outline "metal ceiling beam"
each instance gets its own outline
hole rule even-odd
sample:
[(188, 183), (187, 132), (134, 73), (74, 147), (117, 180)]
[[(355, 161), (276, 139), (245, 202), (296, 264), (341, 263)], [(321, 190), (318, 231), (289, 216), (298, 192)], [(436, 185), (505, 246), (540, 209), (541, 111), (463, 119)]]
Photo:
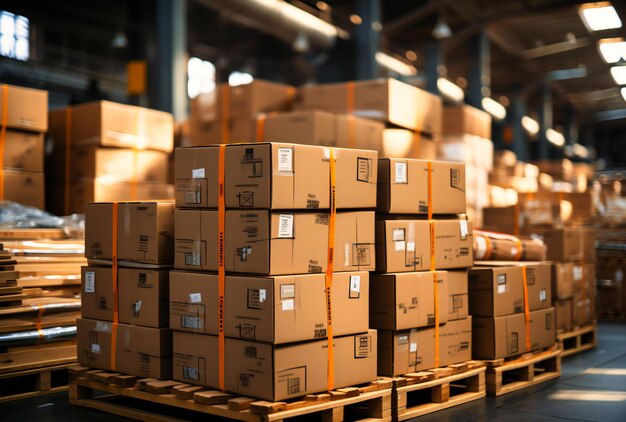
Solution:
[(565, 52), (588, 46), (592, 42), (587, 38), (581, 38), (571, 41), (566, 41), (547, 45), (525, 50), (521, 52), (521, 57), (525, 59), (535, 59)]
[(406, 27), (438, 10), (439, 7), (436, 1), (431, 0), (426, 4), (400, 17), (385, 23), (382, 30), (383, 35), (388, 36)]
[(626, 119), (626, 108), (622, 108), (624, 109), (608, 110), (599, 112), (595, 114), (594, 119), (596, 121), (604, 121), (617, 120)]

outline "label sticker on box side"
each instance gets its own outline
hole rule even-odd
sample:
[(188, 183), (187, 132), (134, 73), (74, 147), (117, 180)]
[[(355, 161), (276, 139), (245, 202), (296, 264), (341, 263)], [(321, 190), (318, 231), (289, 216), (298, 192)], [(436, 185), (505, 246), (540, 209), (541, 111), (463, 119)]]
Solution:
[(573, 269), (574, 280), (579, 281), (577, 280), (582, 280), (582, 272), (583, 274), (582, 267), (580, 266), (574, 266)]
[(547, 294), (546, 289), (541, 289), (539, 293), (539, 297), (542, 302), (547, 300)]
[(278, 171), (293, 172), (293, 150), (290, 148), (278, 148)]
[(141, 300), (137, 300), (134, 304), (133, 309), (133, 316), (138, 317), (141, 309), (142, 302)]
[(295, 298), (295, 285), (293, 284), (284, 284), (286, 285), (281, 285), (281, 293), (280, 298), (283, 299)]
[(404, 251), (406, 248), (406, 242), (404, 241), (398, 241), (394, 242), (395, 247), (395, 251)]
[(198, 368), (194, 368), (185, 366), (183, 366), (183, 378), (187, 379), (198, 380), (199, 380), (199, 372)]
[(266, 289), (259, 289), (259, 302), (262, 303), (266, 300)]
[(398, 345), (407, 344), (409, 343), (409, 340), (408, 335), (401, 335), (399, 336), (398, 337)]
[(86, 271), (85, 274), (85, 284), (84, 291), (87, 293), (94, 293), (95, 291), (95, 272), (90, 271)]
[(504, 285), (498, 285), (497, 292), (498, 294), (502, 294), (506, 292), (506, 285), (502, 284)]
[(369, 182), (371, 177), (371, 159), (359, 157), (357, 159), (357, 181), (364, 182)]
[(280, 214), (279, 217), (278, 238), (293, 238), (293, 230), (294, 214)]
[(203, 168), (200, 168), (196, 169), (192, 169), (192, 178), (195, 179), (204, 179), (205, 177), (205, 169)]
[(190, 303), (199, 303), (203, 300), (202, 299), (201, 293), (193, 293), (189, 294), (189, 299)]
[(91, 352), (94, 353), (100, 353), (101, 349), (99, 344), (91, 344)]
[(357, 275), (352, 275), (354, 276), (350, 276), (350, 291), (360, 293), (361, 276)]
[(290, 311), (294, 310), (294, 299), (286, 299), (282, 301), (282, 310), (285, 311)]
[(417, 351), (417, 344), (415, 343), (410, 343), (410, 350), (409, 348), (410, 353), (418, 352)]
[(398, 184), (406, 184), (407, 182), (407, 163), (405, 162), (396, 162), (395, 165), (395, 183)]
[(406, 244), (406, 248), (407, 252), (414, 252), (415, 250), (415, 242), (407, 242)]
[(189, 191), (185, 192), (185, 203), (188, 204), (197, 204), (201, 203), (201, 195), (200, 191)]
[(460, 234), (461, 240), (467, 240), (468, 234), (469, 233), (468, 226), (468, 221), (463, 219), (459, 221), (460, 225)]
[(392, 230), (392, 240), (395, 241), (401, 241), (405, 240), (405, 229), (403, 228), (397, 228)]
[(185, 315), (181, 315), (180, 326), (184, 328), (198, 329), (202, 328), (202, 320), (198, 317), (191, 316)]

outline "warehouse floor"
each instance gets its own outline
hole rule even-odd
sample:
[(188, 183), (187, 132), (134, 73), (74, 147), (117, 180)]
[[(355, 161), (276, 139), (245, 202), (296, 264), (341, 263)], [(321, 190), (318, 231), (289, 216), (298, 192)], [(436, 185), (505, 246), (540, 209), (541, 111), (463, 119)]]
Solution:
[[(599, 327), (599, 345), (595, 350), (564, 359), (562, 376), (558, 381), (537, 386), (533, 389), (522, 391), (498, 398), (489, 398), (419, 418), (419, 422), (434, 421), (503, 421), (511, 422), (532, 420), (539, 421), (574, 420), (579, 421), (626, 421), (626, 323), (608, 322), (600, 322)], [(70, 406), (67, 401), (67, 394), (61, 393), (55, 395), (0, 404), (0, 419), (11, 420), (35, 420), (39, 421), (74, 420), (108, 421), (125, 419), (86, 409)]]

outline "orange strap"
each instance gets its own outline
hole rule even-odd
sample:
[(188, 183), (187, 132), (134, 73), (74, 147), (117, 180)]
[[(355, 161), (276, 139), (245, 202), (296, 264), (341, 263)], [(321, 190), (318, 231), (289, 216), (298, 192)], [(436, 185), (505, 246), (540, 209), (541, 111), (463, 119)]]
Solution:
[(71, 169), (71, 156), (72, 122), (72, 110), (71, 106), (66, 107), (65, 142), (65, 174), (64, 197), (65, 215), (69, 215), (71, 211), (70, 187)]
[(328, 235), (328, 247), (327, 264), (325, 276), (326, 305), (327, 321), (328, 357), (328, 383), (327, 387), (329, 391), (334, 389), (334, 349), (331, 300), (331, 296), (333, 277), (334, 261), (335, 226), (336, 220), (336, 180), (335, 157), (334, 149), (330, 148), (329, 172), (330, 188), (330, 209)]
[(264, 140), (265, 130), (266, 116), (263, 112), (257, 116), (256, 133), (256, 140), (257, 142), (261, 142)]
[(230, 88), (228, 84), (224, 84), (222, 87), (222, 117), (221, 121), (222, 137), (222, 143), (227, 143), (229, 140), (229, 100)]
[(219, 389), (225, 390), (225, 378), (224, 374), (225, 362), (225, 339), (224, 322), (225, 300), (225, 253), (224, 249), (225, 233), (225, 200), (224, 196), (225, 178), (225, 146), (223, 143), (219, 148), (218, 181), (218, 277), (218, 345)]
[(3, 91), (2, 98), (3, 96), (2, 113), (2, 119), (0, 131), (0, 200), (4, 200), (4, 178), (4, 152), (8, 119), (9, 98), (8, 93), (8, 85), (3, 84)]
[(355, 83), (352, 81), (348, 82), (347, 83), (347, 113), (349, 114), (353, 114), (354, 112), (355, 107), (354, 94)]
[(493, 245), (490, 237), (488, 236), (484, 236), (484, 238), (486, 242), (486, 253), (484, 258), (482, 259), (487, 260), (490, 258), (490, 257), (493, 250)]
[(352, 115), (348, 115), (348, 147), (351, 148), (355, 148), (356, 146), (356, 120), (354, 116)]
[(514, 226), (513, 233), (516, 237), (520, 235), (520, 227), (519, 223), (520, 215), (520, 208), (519, 201), (515, 204), (514, 209)]
[(521, 268), (522, 268), (523, 283), (524, 303), (525, 324), (526, 346), (526, 352), (529, 352), (531, 350), (530, 327), (530, 314), (528, 296), (527, 270), (525, 264)]
[(430, 270), (433, 276), (434, 303), (435, 329), (435, 367), (439, 367), (439, 351), (440, 347), (439, 340), (439, 322), (440, 318), (439, 311), (439, 296), (437, 275), (436, 271), (435, 248), (435, 222), (433, 218), (432, 194), (432, 161), (427, 161), (428, 200), (428, 215), (430, 238)]
[(514, 258), (515, 261), (520, 261), (522, 257), (523, 253), (523, 244), (520, 238), (515, 238), (516, 250), (516, 254)]
[(42, 341), (44, 338), (44, 334), (42, 330), (43, 316), (45, 312), (45, 307), (43, 306), (35, 306), (35, 310), (36, 309), (38, 313), (36, 323), (36, 328), (38, 332), (39, 337), (39, 341)]
[(119, 320), (119, 312), (118, 279), (118, 259), (117, 255), (118, 235), (118, 201), (113, 202), (112, 221), (112, 274), (113, 308), (113, 318), (111, 344), (111, 369), (116, 371), (116, 353), (117, 331)]

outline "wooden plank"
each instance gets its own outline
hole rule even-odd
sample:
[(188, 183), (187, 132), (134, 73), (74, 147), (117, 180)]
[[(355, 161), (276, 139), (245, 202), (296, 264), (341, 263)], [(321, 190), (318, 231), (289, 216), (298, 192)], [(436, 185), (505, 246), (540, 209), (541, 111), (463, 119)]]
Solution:
[(121, 375), (114, 377), (113, 382), (116, 385), (122, 387), (131, 387), (135, 386), (138, 380), (138, 376), (128, 375)]
[(223, 404), (227, 404), (230, 399), (235, 397), (231, 394), (220, 391), (213, 390), (211, 391), (202, 391), (193, 393), (193, 398), (194, 402), (201, 404), (210, 405)]
[(398, 420), (402, 421), (422, 416), (449, 408), (484, 398), (487, 392), (483, 391), (481, 392), (464, 393), (451, 397), (446, 403), (430, 403), (408, 409), (403, 413), (398, 416)]
[(205, 387), (201, 386), (188, 386), (184, 388), (176, 388), (174, 393), (177, 399), (182, 400), (193, 400), (194, 396), (195, 393), (200, 392), (205, 390)]
[(76, 363), (76, 346), (62, 346), (60, 347), (51, 347), (39, 349), (35, 348), (31, 350), (17, 351), (11, 351), (6, 353), (0, 354), (0, 362), (7, 362), (0, 364), (0, 379), (2, 374), (49, 366)]
[(249, 410), (252, 403), (258, 400), (246, 397), (245, 397), (236, 397), (228, 401), (228, 408), (231, 410), (241, 412), (239, 411)]
[(148, 393), (157, 395), (166, 394), (170, 393), (171, 388), (182, 383), (176, 381), (168, 380), (166, 381), (155, 381), (147, 382), (145, 388)]

